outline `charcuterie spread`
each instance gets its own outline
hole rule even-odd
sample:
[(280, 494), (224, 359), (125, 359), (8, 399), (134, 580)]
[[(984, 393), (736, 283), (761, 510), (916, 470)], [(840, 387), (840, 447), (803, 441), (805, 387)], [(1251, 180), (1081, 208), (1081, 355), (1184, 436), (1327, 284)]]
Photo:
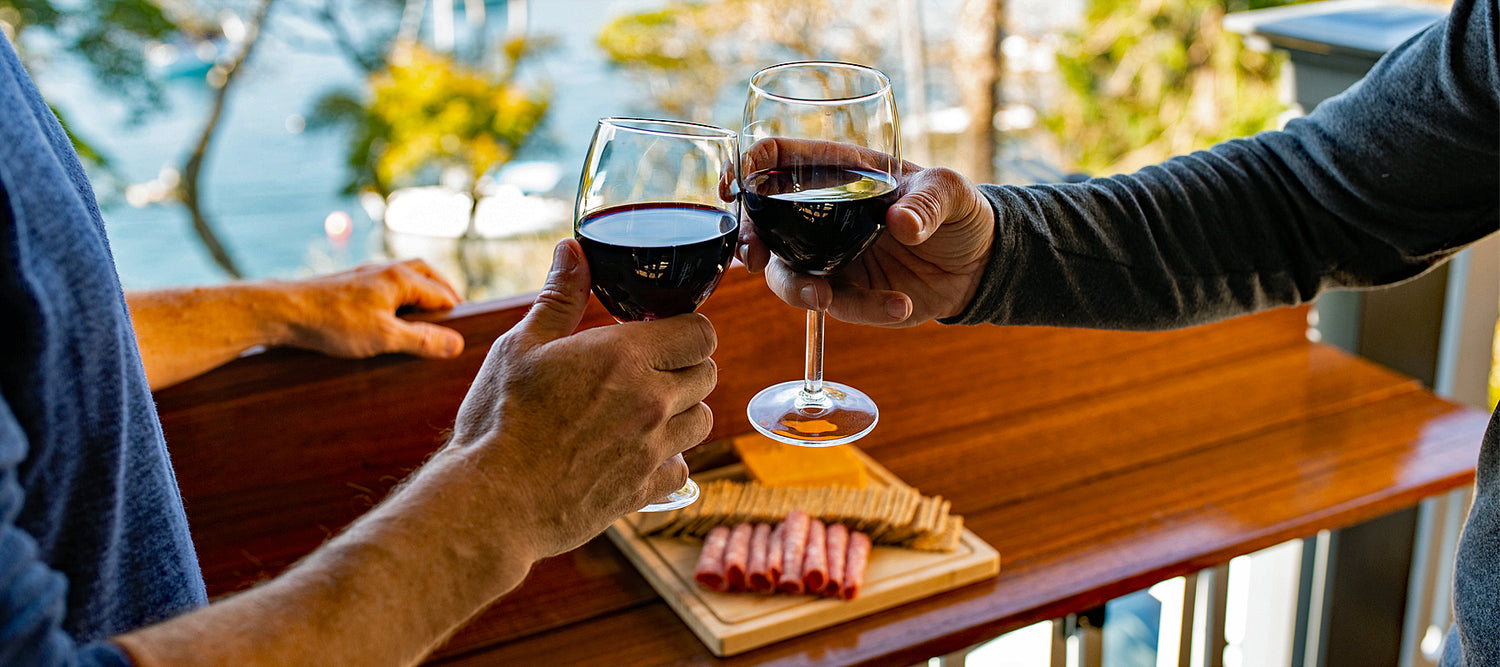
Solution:
[[(794, 510), (778, 525), (741, 523), (733, 527), (717, 526), (708, 531), (694, 571), (694, 580), (700, 585), (713, 591), (733, 593), (739, 592), (803, 594), (850, 600), (857, 596), (864, 578), (872, 543), (868, 536), (838, 523), (827, 525), (799, 510)], [(773, 542), (779, 546), (772, 554), (771, 547)]]
[(874, 544), (924, 551), (947, 552), (957, 548), (963, 535), (963, 517), (950, 513), (951, 503), (940, 496), (925, 496), (902, 483), (871, 484), (864, 463), (847, 448), (809, 449), (782, 445), (756, 435), (736, 439), (735, 445), (751, 481), (723, 478), (703, 483), (699, 502), (678, 510), (641, 515), (636, 528), (641, 535), (703, 542), (692, 578), (701, 587), (715, 592), (808, 595), (848, 600), (857, 597)]
[(724, 462), (724, 447), (731, 445), (739, 460), (694, 468), (701, 494), (696, 503), (675, 511), (634, 513), (616, 522), (608, 534), (663, 599), (716, 656), (727, 656), (883, 610), (995, 575), (999, 566), (999, 553), (966, 528), (945, 498), (923, 495), (856, 447), (846, 446), (813, 449), (778, 444), (757, 433), (710, 445), (703, 458)]
[(719, 479), (702, 484), (700, 501), (678, 510), (641, 515), (637, 529), (642, 535), (704, 539), (714, 527), (732, 528), (741, 524), (777, 524), (789, 517), (796, 509), (825, 524), (843, 524), (850, 530), (865, 533), (875, 545), (894, 546), (924, 551), (950, 551), (957, 547), (963, 530), (962, 516), (950, 513), (951, 503), (940, 496), (925, 496), (912, 487), (896, 484), (861, 489), (830, 487), (808, 488), (769, 488), (758, 483)]

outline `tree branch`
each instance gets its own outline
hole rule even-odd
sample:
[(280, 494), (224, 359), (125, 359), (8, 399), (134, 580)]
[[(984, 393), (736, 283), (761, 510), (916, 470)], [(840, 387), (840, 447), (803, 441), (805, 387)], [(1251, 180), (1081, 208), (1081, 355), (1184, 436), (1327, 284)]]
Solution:
[[(275, 0), (263, 0), (256, 14), (247, 27), (241, 50), (229, 61), (217, 64), (209, 72), (209, 83), (217, 87), (207, 120), (196, 144), (182, 168), (183, 177), (179, 197), (190, 213), (194, 230), (217, 264), (234, 279), (244, 278), (243, 273), (218, 237), (213, 224), (204, 211), (200, 186), (203, 164), (217, 130), (231, 88), (243, 64), (247, 61), (259, 39), (261, 29)], [(217, 71), (218, 81), (213, 80)]]

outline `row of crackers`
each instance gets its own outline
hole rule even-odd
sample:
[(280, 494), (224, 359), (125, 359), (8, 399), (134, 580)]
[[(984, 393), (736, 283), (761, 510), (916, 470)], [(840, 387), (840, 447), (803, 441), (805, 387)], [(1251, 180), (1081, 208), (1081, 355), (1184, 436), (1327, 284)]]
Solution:
[(777, 523), (797, 508), (826, 523), (840, 523), (869, 535), (875, 544), (897, 546), (929, 551), (951, 551), (958, 546), (963, 529), (963, 517), (950, 513), (951, 503), (940, 496), (925, 496), (912, 487), (900, 484), (862, 488), (826, 487), (804, 488), (765, 487), (756, 483), (721, 479), (702, 484), (699, 502), (677, 510), (640, 514), (637, 530), (644, 535), (701, 538), (716, 526), (732, 526), (742, 523)]

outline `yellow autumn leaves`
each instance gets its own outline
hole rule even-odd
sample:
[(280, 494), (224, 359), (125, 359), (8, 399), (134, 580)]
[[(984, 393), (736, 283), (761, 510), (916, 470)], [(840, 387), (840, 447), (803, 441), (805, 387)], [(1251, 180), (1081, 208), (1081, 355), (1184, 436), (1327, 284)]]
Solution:
[(387, 68), (371, 76), (370, 122), (381, 128), (380, 137), (372, 147), (373, 166), (381, 182), (397, 183), (418, 175), (430, 167), (462, 167), (473, 180), (511, 159), (545, 117), (552, 92), (541, 85), (529, 88), (516, 83), (511, 66), (496, 73), (458, 63), (450, 56), (434, 53), (415, 45), (402, 45), (395, 51)]

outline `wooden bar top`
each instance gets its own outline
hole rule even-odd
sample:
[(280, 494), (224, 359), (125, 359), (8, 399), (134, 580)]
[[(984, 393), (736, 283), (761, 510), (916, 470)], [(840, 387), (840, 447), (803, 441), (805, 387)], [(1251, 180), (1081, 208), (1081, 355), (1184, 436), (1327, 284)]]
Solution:
[[(865, 389), (881, 407), (880, 424), (858, 445), (907, 483), (949, 499), (968, 527), (1001, 552), (999, 577), (726, 659), (714, 658), (606, 539), (601, 537), (575, 551), (539, 563), (523, 585), (471, 622), (431, 658), (441, 665), (912, 665), (1038, 621), (1092, 608), (1107, 600), (1280, 542), (1375, 517), (1471, 482), (1487, 415), (1437, 398), (1410, 379), (1305, 338), (1306, 308), (1289, 308), (1188, 330), (1146, 333), (933, 324), (899, 331), (828, 323), (825, 376)], [(156, 396), (211, 596), (225, 594), (275, 574), (359, 515), (439, 445), (490, 343), (523, 316), (530, 298), (463, 306), (438, 319), (464, 333), (469, 347), (457, 361), (423, 361), (400, 356), (345, 362), (287, 350), (255, 355)], [(747, 432), (744, 403), (766, 384), (800, 377), (804, 317), (769, 294), (761, 279), (736, 266), (702, 309), (718, 330), (720, 382), (709, 402), (717, 418), (712, 441)], [(694, 451), (689, 464), (701, 468), (724, 460), (723, 446), (711, 444)], [(613, 322), (594, 306), (584, 326)]]

